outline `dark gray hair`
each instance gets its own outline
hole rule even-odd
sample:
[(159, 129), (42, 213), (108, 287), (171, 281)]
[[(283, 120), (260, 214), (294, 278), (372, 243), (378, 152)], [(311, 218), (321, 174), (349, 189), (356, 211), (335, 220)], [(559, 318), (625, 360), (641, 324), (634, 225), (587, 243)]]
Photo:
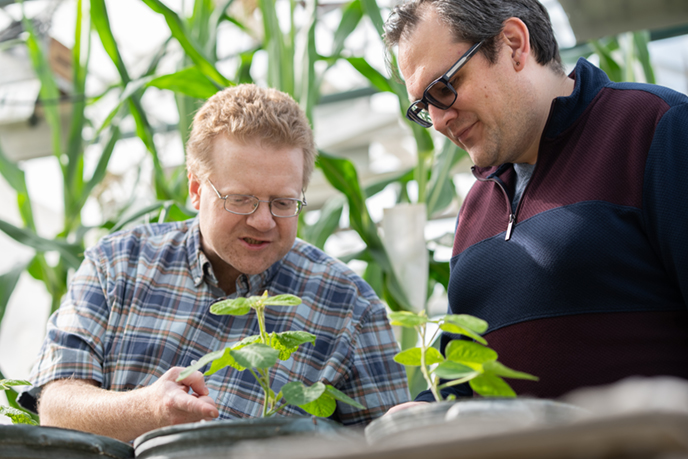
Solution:
[(548, 66), (557, 73), (565, 74), (548, 13), (544, 6), (538, 0), (411, 0), (395, 6), (385, 24), (385, 42), (389, 49), (398, 44), (402, 37), (410, 35), (420, 21), (427, 8), (433, 8), (439, 17), (451, 30), (457, 42), (476, 43), (483, 40), (480, 51), (492, 64), (497, 61), (497, 38), (503, 29), (504, 22), (512, 16), (521, 19), (528, 28), (530, 36), (530, 45), (537, 62), (544, 66)]

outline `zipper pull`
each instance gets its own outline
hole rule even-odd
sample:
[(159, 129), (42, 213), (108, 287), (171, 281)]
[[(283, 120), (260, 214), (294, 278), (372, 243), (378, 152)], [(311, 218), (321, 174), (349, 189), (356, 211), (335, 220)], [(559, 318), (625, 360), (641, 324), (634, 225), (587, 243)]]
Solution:
[(509, 241), (511, 237), (513, 228), (513, 225), (515, 220), (515, 216), (512, 212), (509, 216), (508, 226), (506, 232), (505, 241)]

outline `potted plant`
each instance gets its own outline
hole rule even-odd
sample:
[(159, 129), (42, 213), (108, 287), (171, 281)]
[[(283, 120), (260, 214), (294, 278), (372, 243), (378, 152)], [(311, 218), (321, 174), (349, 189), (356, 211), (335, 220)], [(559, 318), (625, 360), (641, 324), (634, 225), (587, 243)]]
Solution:
[[(431, 392), (438, 403), (416, 406), (387, 415), (372, 422), (366, 429), (366, 436), (370, 442), (388, 441), (413, 443), (417, 437), (427, 436), (431, 430), (437, 432), (438, 426), (447, 423), (461, 424), (460, 429), (453, 425), (448, 429), (457, 429), (455, 435), (471, 436), (498, 432), (536, 423), (568, 422), (584, 414), (583, 410), (571, 405), (547, 400), (523, 398), (516, 399), (516, 394), (503, 378), (538, 380), (536, 376), (511, 369), (499, 362), (497, 352), (487, 346), (487, 342), (481, 335), (488, 330), (488, 323), (474, 316), (448, 314), (436, 319), (428, 318), (424, 311), (417, 313), (402, 311), (390, 313), (391, 324), (415, 329), (420, 338), (420, 344), (416, 347), (401, 351), (394, 357), (398, 363), (419, 368)], [(488, 399), (468, 399), (456, 401), (453, 394), (446, 398), (442, 395), (442, 389), (467, 382), (475, 393)], [(447, 344), (444, 355), (431, 345), (441, 331), (462, 336), (467, 339), (454, 339)], [(428, 324), (438, 327), (432, 335), (428, 336)]]
[[(245, 337), (241, 341), (222, 349), (207, 354), (179, 374), (179, 382), (194, 372), (210, 364), (204, 375), (210, 375), (228, 366), (240, 371), (250, 371), (261, 388), (263, 396), (261, 418), (194, 423), (166, 427), (149, 432), (137, 438), (134, 443), (137, 457), (144, 459), (159, 458), (188, 457), (195, 454), (206, 455), (224, 451), (237, 441), (317, 431), (336, 431), (336, 423), (314, 417), (327, 417), (333, 414), (339, 401), (361, 409), (366, 408), (331, 385), (317, 382), (309, 387), (299, 381), (288, 382), (276, 393), (271, 387), (270, 370), (281, 360), (287, 360), (300, 346), (308, 343), (315, 344), (316, 336), (304, 331), (267, 332), (265, 325), (265, 307), (294, 307), (302, 302), (298, 296), (286, 294), (270, 297), (266, 290), (263, 295), (222, 300), (211, 305), (210, 312), (217, 315), (244, 315), (254, 311), (259, 325), (259, 334)], [(313, 417), (289, 418), (276, 416), (288, 405), (298, 406)]]

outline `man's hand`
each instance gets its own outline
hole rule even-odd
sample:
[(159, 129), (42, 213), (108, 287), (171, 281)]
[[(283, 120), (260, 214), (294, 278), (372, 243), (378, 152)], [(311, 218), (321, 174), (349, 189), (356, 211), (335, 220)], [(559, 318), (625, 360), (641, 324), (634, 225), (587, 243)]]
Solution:
[(418, 402), (412, 401), (410, 402), (406, 402), (395, 406), (391, 408), (386, 412), (384, 416), (390, 415), (390, 414), (410, 408), (416, 406), (427, 405), (428, 402)]
[(184, 367), (174, 367), (169, 370), (150, 386), (140, 389), (143, 394), (143, 403), (147, 404), (153, 413), (159, 427), (170, 425), (207, 420), (211, 420), (218, 417), (219, 413), (213, 400), (208, 396), (209, 392), (201, 372), (197, 371), (181, 381), (175, 382)]
[(39, 414), (42, 425), (69, 428), (107, 436), (129, 442), (144, 433), (157, 428), (176, 424), (210, 420), (220, 416), (215, 404), (208, 394), (208, 389), (200, 372), (196, 372), (179, 382), (175, 381), (184, 368), (174, 367), (149, 386), (126, 392), (117, 392), (101, 389), (95, 381), (67, 379), (54, 381), (46, 385), (39, 400)]

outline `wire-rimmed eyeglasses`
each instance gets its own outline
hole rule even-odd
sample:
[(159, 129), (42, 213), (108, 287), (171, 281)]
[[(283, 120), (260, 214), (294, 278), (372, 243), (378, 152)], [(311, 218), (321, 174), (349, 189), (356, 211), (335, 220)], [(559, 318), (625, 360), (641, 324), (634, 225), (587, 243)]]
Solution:
[(241, 215), (249, 215), (255, 212), (258, 208), (261, 202), (268, 203), (271, 213), (274, 217), (283, 218), (294, 217), (299, 215), (303, 207), (308, 205), (304, 193), (303, 200), (292, 198), (275, 198), (268, 201), (258, 199), (256, 196), (239, 194), (230, 194), (223, 197), (208, 178), (208, 182), (216, 193), (219, 199), (223, 200), (225, 210), (231, 213)]
[(417, 100), (411, 104), (406, 113), (407, 118), (426, 128), (430, 128), (433, 124), (427, 107), (431, 105), (443, 110), (446, 110), (452, 106), (456, 100), (457, 96), (457, 92), (450, 82), (453, 77), (475, 54), (484, 41), (480, 41), (467, 50), (450, 69), (443, 75), (428, 85), (424, 91), (421, 99)]

